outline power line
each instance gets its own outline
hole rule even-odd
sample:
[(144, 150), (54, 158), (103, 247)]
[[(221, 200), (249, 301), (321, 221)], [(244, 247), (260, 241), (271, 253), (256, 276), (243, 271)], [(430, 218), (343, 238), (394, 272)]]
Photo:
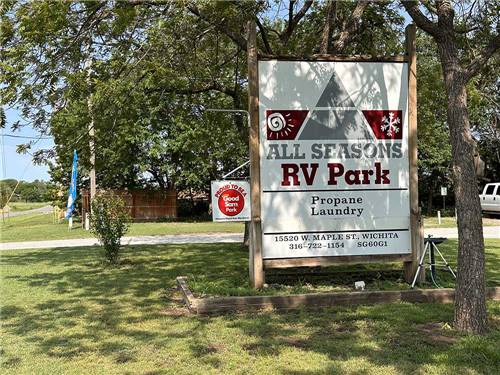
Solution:
[(53, 138), (50, 137), (42, 137), (24, 136), (14, 135), (8, 134), (4, 134), (4, 137), (18, 138), (27, 139), (45, 140), (49, 140)]

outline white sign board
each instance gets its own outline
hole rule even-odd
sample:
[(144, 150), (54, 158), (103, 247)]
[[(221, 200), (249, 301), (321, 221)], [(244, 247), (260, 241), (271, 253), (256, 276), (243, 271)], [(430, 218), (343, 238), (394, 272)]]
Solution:
[(263, 259), (356, 255), (407, 254), (411, 252), (410, 237), (409, 170), (408, 145), (408, 63), (269, 61), (259, 61), (259, 99), (262, 243)]
[(446, 196), (447, 194), (447, 187), (441, 187), (441, 196)]
[(248, 221), (251, 219), (250, 196), (250, 186), (248, 182), (244, 181), (229, 181), (212, 181), (211, 186), (211, 196), (213, 221), (217, 222), (228, 221)]

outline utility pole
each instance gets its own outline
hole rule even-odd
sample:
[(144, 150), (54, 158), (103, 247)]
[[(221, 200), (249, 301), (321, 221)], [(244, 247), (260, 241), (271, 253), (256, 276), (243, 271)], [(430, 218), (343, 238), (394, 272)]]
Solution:
[[(94, 120), (92, 104), (92, 84), (91, 80), (92, 66), (92, 61), (90, 55), (90, 46), (89, 48), (89, 56), (87, 60), (85, 65), (87, 70), (87, 80), (88, 88), (89, 92), (87, 100), (87, 104), (90, 120), (88, 128), (89, 140), (90, 162), (90, 199), (89, 203), (90, 207), (90, 211), (92, 214), (92, 202), (96, 194), (96, 181), (95, 158), (95, 137)], [(85, 222), (88, 218), (84, 218)], [(88, 227), (87, 222), (85, 227)]]
[[(5, 154), (4, 137), (4, 131), (3, 126), (5, 125), (2, 123), (0, 128), (1, 134), (1, 151), (2, 171), (2, 179), (5, 180), (6, 176)], [(4, 204), (3, 199), (4, 199), (2, 196), (2, 207), (0, 207), (2, 211), (2, 222), (5, 223), (5, 212), (6, 200)], [(7, 191), (5, 191), (5, 196), (3, 191), (2, 190), (1, 194), (6, 197), (7, 193)]]
[(94, 199), (96, 192), (96, 181), (95, 158), (95, 134), (93, 117), (92, 110), (91, 96), (89, 96), (88, 101), (88, 107), (91, 118), (88, 129), (89, 135), (90, 162), (91, 167), (90, 172), (90, 203)]

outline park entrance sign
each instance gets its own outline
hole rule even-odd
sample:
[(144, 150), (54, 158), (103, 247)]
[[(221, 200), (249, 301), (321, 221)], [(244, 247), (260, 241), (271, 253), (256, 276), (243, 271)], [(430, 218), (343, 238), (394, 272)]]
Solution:
[(399, 254), (411, 254), (408, 134), (408, 64), (404, 62), (285, 61), (266, 60), (258, 62), (259, 82), (260, 184), (262, 251), (263, 260), (318, 257), (330, 257)]
[(248, 76), (250, 128), (249, 132), (251, 205), (249, 270), (252, 287), (259, 288), (265, 284), (265, 269), (326, 266), (340, 263), (403, 262), (405, 280), (411, 283), (417, 270), (419, 256), (423, 251), (423, 230), (418, 201), (416, 81), (416, 26), (408, 25), (406, 29), (406, 54), (397, 56), (348, 56), (316, 55), (306, 58), (258, 55), (255, 22), (248, 21)]

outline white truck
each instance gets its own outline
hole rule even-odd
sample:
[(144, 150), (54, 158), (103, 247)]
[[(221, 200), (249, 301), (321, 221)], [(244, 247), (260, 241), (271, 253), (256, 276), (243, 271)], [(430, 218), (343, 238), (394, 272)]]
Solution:
[(486, 184), (481, 195), (479, 194), (482, 211), (483, 213), (490, 214), (500, 215), (500, 183), (490, 183)]

